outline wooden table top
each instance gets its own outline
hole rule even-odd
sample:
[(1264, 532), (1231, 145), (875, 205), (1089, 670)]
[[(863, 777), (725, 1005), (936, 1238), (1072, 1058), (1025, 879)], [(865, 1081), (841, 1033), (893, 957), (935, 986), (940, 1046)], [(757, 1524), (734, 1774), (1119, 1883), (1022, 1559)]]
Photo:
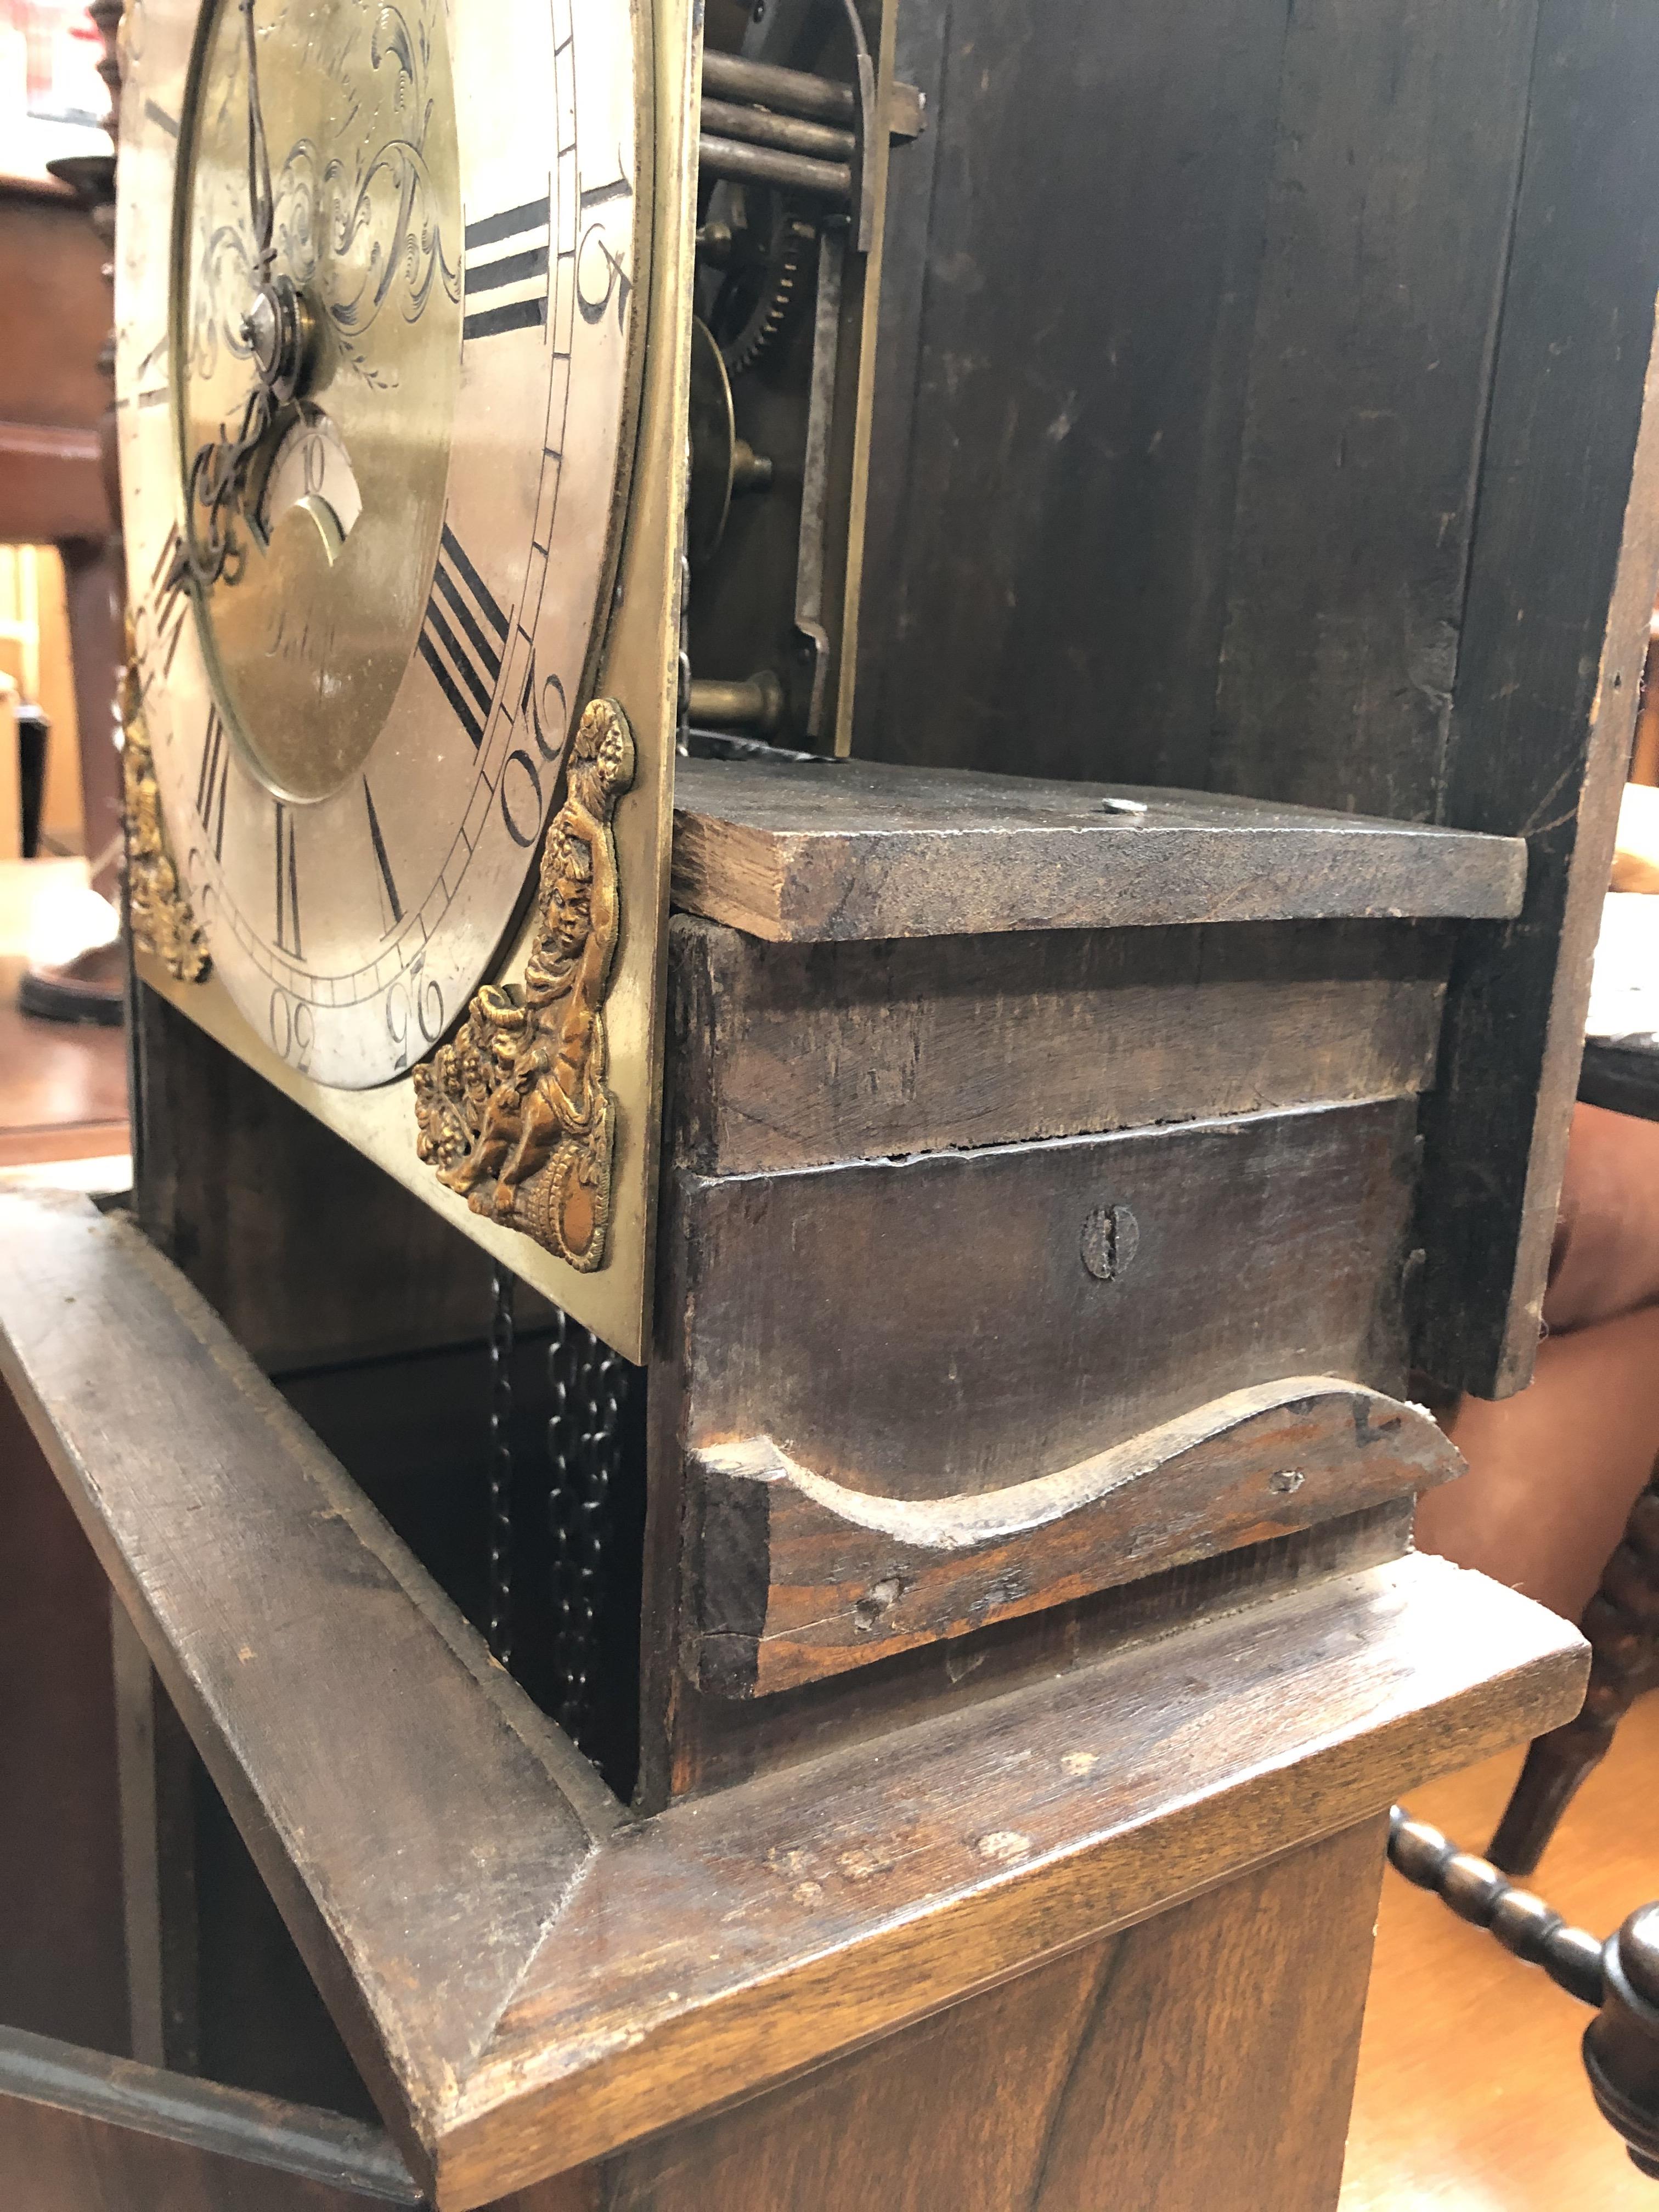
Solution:
[(1581, 1101), (1643, 1118), (1659, 1119), (1659, 896), (1644, 893), (1610, 892), (1606, 898), (1595, 965), (1578, 1094)]

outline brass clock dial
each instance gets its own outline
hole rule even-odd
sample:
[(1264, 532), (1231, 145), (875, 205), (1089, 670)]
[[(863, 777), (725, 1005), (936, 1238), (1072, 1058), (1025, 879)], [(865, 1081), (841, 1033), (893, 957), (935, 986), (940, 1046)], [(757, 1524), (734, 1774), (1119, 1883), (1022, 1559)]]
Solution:
[(635, 425), (651, 185), (648, 54), (626, 0), (134, 0), (127, 13), (118, 261), (118, 383), (125, 532), (144, 713), (172, 849), (220, 977), (254, 1031), (293, 1069), (327, 1085), (363, 1089), (403, 1074), (451, 1028), (496, 953), (522, 897), (604, 631)]

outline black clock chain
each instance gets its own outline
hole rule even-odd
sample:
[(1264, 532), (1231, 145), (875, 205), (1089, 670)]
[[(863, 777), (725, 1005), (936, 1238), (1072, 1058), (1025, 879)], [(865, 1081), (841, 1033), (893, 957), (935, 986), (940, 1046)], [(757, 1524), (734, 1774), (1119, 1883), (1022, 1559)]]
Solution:
[[(595, 1756), (596, 1701), (606, 1617), (614, 1494), (629, 1393), (637, 1371), (585, 1327), (556, 1307), (546, 1346), (545, 1457), (550, 1616), (540, 1633), (527, 1618), (523, 1624), (528, 1645), (539, 1646), (545, 1658), (526, 1648), (527, 1680), (578, 1747)], [(520, 1476), (514, 1449), (515, 1349), (514, 1278), (499, 1267), (495, 1273), (489, 1352), (486, 1638), (492, 1656), (504, 1667), (513, 1667), (514, 1650), (514, 1498)]]
[(549, 1502), (549, 1527), (552, 1542), (553, 1653), (557, 1720), (580, 1747), (592, 1753), (593, 1700), (615, 1470), (624, 1399), (633, 1370), (582, 1325), (561, 1312), (547, 1354), (550, 1403), (546, 1435), (552, 1480)]
[(504, 1667), (510, 1665), (512, 1652), (513, 1562), (514, 1462), (513, 1438), (515, 1278), (499, 1266), (493, 1274), (493, 1308), (489, 1338), (490, 1407), (489, 1423), (489, 1589), (486, 1635), (491, 1655)]

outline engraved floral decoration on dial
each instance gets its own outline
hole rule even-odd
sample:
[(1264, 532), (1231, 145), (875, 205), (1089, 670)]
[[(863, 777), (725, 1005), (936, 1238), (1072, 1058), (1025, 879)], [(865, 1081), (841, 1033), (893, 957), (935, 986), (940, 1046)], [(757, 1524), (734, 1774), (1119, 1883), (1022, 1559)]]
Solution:
[(414, 649), (439, 537), (460, 357), (460, 193), (447, 29), (441, 0), (364, 7), (339, 0), (256, 14), (247, 0), (220, 0), (206, 28), (181, 248), (179, 428), (188, 526), (180, 565), (191, 572), (220, 693), (230, 708), (233, 733), (273, 791), (300, 801), (324, 797), (347, 781), (374, 745)]
[(613, 0), (141, 0), (129, 14), (117, 246), (118, 412), (137, 680), (169, 853), (211, 957), (212, 1018), (237, 1018), (296, 1080), (356, 1091), (397, 1080), (454, 1030), (526, 909), (545, 825), (563, 796), (566, 741), (601, 673), (635, 446), (646, 331), (639, 286), (651, 236), (648, 16)]

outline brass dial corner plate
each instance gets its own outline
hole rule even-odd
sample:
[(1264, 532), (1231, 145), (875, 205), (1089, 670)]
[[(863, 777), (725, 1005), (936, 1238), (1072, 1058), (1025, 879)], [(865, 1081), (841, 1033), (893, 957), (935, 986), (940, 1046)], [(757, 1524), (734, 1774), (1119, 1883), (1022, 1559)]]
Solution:
[[(644, 1355), (661, 1066), (662, 951), (671, 813), (695, 153), (688, 129), (693, 39), (681, 10), (599, 0), (131, 0), (125, 21), (116, 263), (118, 415), (138, 699), (170, 860), (212, 966), (193, 988), (146, 961), (146, 979), (620, 1350)], [(608, 1222), (598, 1257), (576, 1266), (445, 1188), (418, 1157), (412, 1070), (456, 1036), (480, 987), (519, 989), (538, 940), (538, 863), (583, 708), (602, 690), (631, 729), (636, 763), (612, 823), (621, 911), (605, 998), (612, 1151)]]

